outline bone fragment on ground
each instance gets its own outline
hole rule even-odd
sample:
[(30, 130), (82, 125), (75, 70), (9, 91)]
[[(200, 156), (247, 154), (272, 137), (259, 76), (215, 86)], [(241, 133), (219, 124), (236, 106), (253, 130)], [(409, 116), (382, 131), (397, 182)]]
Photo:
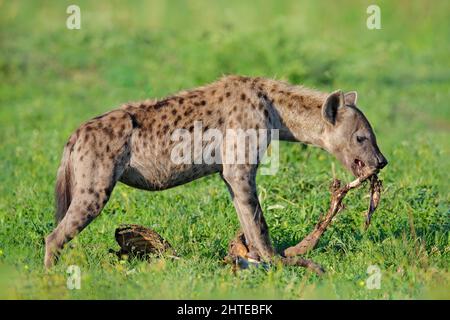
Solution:
[[(266, 262), (257, 260), (253, 257), (255, 253), (251, 253), (246, 243), (245, 236), (243, 232), (239, 232), (234, 239), (230, 242), (228, 250), (228, 254), (224, 260), (225, 262), (233, 265), (233, 271), (235, 272), (239, 269), (246, 269), (253, 266), (261, 266), (267, 269), (268, 265)], [(281, 262), (281, 264), (289, 266), (299, 266), (304, 267), (311, 270), (319, 275), (321, 275), (325, 272), (323, 268), (319, 265), (310, 260), (305, 259), (300, 257), (287, 257), (275, 256), (271, 262), (274, 263)]]

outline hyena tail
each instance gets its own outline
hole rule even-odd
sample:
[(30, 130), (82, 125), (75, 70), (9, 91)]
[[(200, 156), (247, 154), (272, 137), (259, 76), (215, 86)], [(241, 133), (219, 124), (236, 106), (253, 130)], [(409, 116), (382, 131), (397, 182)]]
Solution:
[(62, 158), (61, 163), (58, 169), (57, 176), (55, 191), (55, 200), (56, 206), (55, 219), (57, 224), (63, 219), (69, 207), (72, 200), (72, 177), (71, 158), (71, 154), (77, 138), (76, 134), (73, 134), (70, 138), (66, 145), (64, 149)]

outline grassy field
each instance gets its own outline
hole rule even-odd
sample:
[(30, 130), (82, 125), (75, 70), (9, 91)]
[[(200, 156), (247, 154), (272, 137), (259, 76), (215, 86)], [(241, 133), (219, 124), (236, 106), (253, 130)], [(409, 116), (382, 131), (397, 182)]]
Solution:
[[(449, 194), (450, 150), (450, 1), (444, 1), (188, 1), (184, 2), (166, 1), (0, 1), (0, 298), (39, 299), (269, 298), (282, 299), (329, 298), (380, 299), (450, 298)], [(368, 205), (367, 188), (356, 191), (346, 198), (347, 210), (340, 214), (320, 242), (318, 248), (306, 256), (325, 266), (327, 274), (320, 278), (304, 269), (276, 266), (268, 270), (252, 269), (233, 275), (230, 267), (220, 263), (238, 227), (237, 217), (226, 189), (218, 176), (212, 176), (164, 192), (150, 193), (119, 185), (101, 215), (65, 249), (59, 264), (47, 273), (43, 267), (43, 239), (54, 227), (53, 193), (56, 173), (65, 141), (80, 123), (128, 101), (164, 96), (182, 89), (204, 84), (230, 73), (278, 78), (328, 91), (338, 89), (358, 91), (360, 106), (375, 127), (380, 147), (391, 163), (381, 174), (385, 188), (380, 206), (368, 231), (363, 230), (363, 214)], [(333, 157), (318, 149), (282, 143), (280, 169), (276, 176), (258, 176), (259, 193), (274, 243), (279, 249), (296, 243), (311, 230), (329, 200), (327, 189), (334, 164), (338, 177), (348, 181), (350, 177)], [(175, 261), (168, 258), (156, 259), (151, 263), (134, 260), (120, 262), (108, 250), (118, 248), (113, 236), (115, 228), (122, 223), (136, 223), (154, 228), (176, 248), (183, 259)], [(81, 7), (82, 30), (67, 30), (66, 25), (66, 7), (74, 2)], [(366, 7), (374, 2), (381, 7), (382, 30), (368, 30)], [(66, 285), (68, 265), (78, 265), (81, 269), (81, 290), (69, 290)], [(376, 264), (381, 270), (381, 289), (366, 289), (367, 268)]]

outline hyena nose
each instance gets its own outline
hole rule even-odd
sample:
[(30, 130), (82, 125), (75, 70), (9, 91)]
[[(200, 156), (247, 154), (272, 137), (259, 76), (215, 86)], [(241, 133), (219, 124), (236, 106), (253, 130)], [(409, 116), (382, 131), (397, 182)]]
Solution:
[(381, 154), (378, 157), (378, 169), (383, 169), (388, 163), (387, 159)]

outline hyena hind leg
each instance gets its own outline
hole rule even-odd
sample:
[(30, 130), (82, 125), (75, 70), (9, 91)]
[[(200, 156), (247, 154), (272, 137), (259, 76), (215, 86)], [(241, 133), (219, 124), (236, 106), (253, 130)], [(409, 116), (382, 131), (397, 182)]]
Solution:
[[(68, 208), (58, 217), (59, 223), (53, 231), (46, 239), (46, 249), (44, 263), (47, 268), (51, 267), (55, 262), (61, 250), (73, 237), (84, 229), (93, 220), (98, 216), (107, 202), (116, 183), (128, 165), (130, 157), (130, 139), (132, 131), (132, 124), (130, 118), (123, 112), (118, 111), (88, 124), (80, 129), (77, 139), (66, 147), (65, 153), (58, 176), (58, 185), (65, 191), (57, 190), (57, 197), (64, 193), (68, 193), (70, 197)], [(119, 128), (119, 132), (107, 132), (98, 124), (103, 121), (114, 121), (119, 122), (114, 128)]]
[(57, 259), (62, 248), (91, 222), (98, 216), (108, 200), (108, 196), (99, 189), (97, 188), (89, 188), (88, 190), (84, 189), (77, 190), (66, 214), (64, 217), (50, 235), (48, 235), (45, 242), (46, 246), (45, 259), (44, 263), (47, 268), (53, 266)]

